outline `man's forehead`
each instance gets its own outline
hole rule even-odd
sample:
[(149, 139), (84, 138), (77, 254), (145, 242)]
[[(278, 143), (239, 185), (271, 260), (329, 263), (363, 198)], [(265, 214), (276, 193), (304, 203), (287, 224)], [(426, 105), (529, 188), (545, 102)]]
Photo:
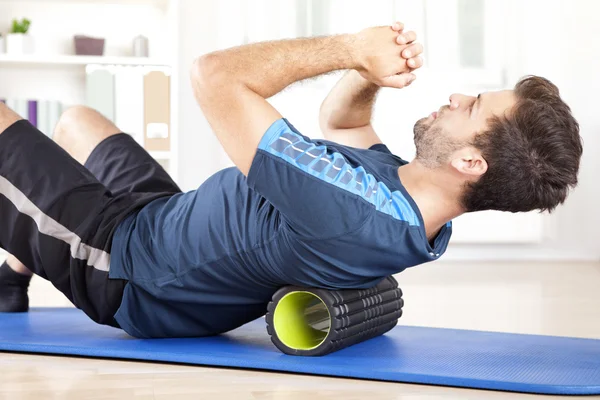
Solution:
[(513, 90), (501, 90), (499, 91), (495, 91), (482, 93), (479, 100), (481, 108), (486, 110), (487, 112), (492, 113), (496, 115), (502, 115), (508, 110), (513, 107), (516, 102), (516, 98)]
[(513, 98), (514, 96), (514, 90), (510, 89), (505, 90), (491, 91), (482, 93), (483, 96), (490, 97), (498, 99), (507, 98)]

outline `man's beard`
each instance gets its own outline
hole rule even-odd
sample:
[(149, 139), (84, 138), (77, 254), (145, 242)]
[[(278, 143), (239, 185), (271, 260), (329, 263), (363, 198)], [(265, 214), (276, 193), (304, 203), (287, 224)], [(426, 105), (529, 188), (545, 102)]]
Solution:
[(414, 128), (414, 141), (416, 148), (416, 160), (428, 168), (437, 168), (441, 166), (450, 159), (451, 153), (468, 144), (451, 139), (440, 126), (435, 126), (431, 123), (427, 123), (428, 118), (422, 118), (415, 123)]

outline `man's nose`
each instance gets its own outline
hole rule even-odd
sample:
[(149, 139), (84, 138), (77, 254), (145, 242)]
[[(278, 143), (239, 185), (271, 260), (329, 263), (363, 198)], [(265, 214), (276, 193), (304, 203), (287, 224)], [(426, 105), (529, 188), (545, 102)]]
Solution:
[(455, 109), (468, 107), (469, 103), (473, 101), (474, 98), (472, 96), (468, 96), (461, 94), (455, 93), (450, 96), (449, 100), (450, 104), (449, 106), (451, 110), (455, 110)]

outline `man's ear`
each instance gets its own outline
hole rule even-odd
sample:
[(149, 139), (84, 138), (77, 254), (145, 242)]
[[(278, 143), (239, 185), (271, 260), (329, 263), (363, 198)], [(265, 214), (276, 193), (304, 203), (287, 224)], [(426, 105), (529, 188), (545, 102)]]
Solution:
[(472, 178), (477, 178), (483, 175), (487, 171), (488, 165), (486, 161), (479, 150), (473, 147), (466, 147), (454, 153), (451, 163), (452, 167), (460, 173)]

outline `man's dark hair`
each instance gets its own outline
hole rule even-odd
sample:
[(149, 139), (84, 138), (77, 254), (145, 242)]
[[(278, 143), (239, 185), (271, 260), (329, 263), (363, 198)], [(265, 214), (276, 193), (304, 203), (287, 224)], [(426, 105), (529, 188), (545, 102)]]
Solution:
[(481, 152), (488, 165), (488, 170), (478, 181), (467, 184), (462, 201), (464, 208), (469, 211), (495, 210), (513, 212), (521, 212), (534, 210), (551, 211), (565, 200), (570, 188), (575, 187), (583, 148), (579, 132), (579, 125), (572, 115), (569, 107), (560, 97), (558, 88), (547, 79), (535, 76), (529, 76), (520, 80), (515, 86), (516, 104), (506, 116), (491, 118), (488, 130), (476, 136), (473, 143)]

